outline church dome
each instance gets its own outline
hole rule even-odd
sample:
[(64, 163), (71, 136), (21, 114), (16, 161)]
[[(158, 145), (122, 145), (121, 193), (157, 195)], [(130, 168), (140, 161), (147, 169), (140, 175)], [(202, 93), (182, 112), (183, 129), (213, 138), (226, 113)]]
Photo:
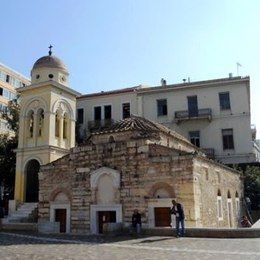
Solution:
[(55, 56), (49, 55), (48, 56), (44, 56), (40, 58), (34, 63), (32, 71), (33, 70), (41, 68), (54, 68), (59, 69), (67, 73), (68, 73), (67, 69), (65, 65), (62, 60)]

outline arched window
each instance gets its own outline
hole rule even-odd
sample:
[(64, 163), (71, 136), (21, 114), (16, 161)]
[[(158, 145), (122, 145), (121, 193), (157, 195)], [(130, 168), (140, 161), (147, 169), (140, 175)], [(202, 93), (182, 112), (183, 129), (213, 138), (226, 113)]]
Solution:
[(43, 135), (44, 123), (44, 111), (43, 109), (39, 109), (38, 112), (37, 119), (38, 117), (38, 135), (39, 137)]
[(109, 139), (109, 143), (114, 143), (115, 141), (114, 137), (112, 136), (110, 136)]
[(32, 111), (30, 111), (28, 115), (28, 131), (29, 135), (27, 135), (31, 138), (33, 137), (34, 125), (34, 112)]
[(220, 189), (218, 189), (217, 196), (217, 214), (218, 220), (223, 220), (223, 213), (222, 200), (221, 193)]
[(64, 114), (63, 125), (63, 138), (66, 139), (68, 138), (68, 117), (67, 113)]
[(228, 189), (227, 198), (231, 199), (231, 194), (229, 190)]
[(238, 192), (236, 190), (235, 197), (236, 211), (236, 212), (239, 217), (240, 207), (240, 201)]
[(55, 136), (58, 137), (59, 137), (60, 122), (59, 114), (60, 113), (56, 112), (55, 119)]

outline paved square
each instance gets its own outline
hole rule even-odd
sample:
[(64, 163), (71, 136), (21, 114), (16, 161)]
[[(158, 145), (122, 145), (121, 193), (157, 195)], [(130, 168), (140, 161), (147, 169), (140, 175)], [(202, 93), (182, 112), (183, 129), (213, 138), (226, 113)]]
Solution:
[(140, 238), (124, 237), (105, 237), (62, 235), (51, 236), (43, 235), (31, 235), (2, 232), (0, 235), (0, 259), (90, 259), (88, 260), (97, 259), (107, 260), (122, 259), (158, 259), (162, 260), (167, 259), (245, 259), (260, 259), (260, 239), (217, 239), (195, 238), (182, 238), (178, 239), (171, 237), (144, 237)]

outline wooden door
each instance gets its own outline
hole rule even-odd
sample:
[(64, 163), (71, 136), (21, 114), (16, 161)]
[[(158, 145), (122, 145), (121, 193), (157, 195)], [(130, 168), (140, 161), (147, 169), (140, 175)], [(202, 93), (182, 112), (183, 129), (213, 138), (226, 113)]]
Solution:
[(60, 231), (61, 233), (65, 233), (66, 231), (66, 209), (56, 209), (55, 212), (55, 222), (60, 222)]
[(99, 233), (103, 233), (103, 224), (106, 223), (115, 223), (116, 221), (116, 211), (99, 211), (98, 214), (98, 221)]
[(170, 226), (171, 222), (171, 220), (170, 207), (156, 207), (158, 208), (154, 208), (155, 224), (156, 227)]

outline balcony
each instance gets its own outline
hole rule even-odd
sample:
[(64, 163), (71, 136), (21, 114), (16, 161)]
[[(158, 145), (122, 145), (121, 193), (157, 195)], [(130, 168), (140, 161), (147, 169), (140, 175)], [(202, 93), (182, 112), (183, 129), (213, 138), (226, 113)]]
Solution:
[(213, 159), (214, 161), (215, 157), (214, 148), (201, 148), (201, 151), (208, 157), (206, 158)]
[(199, 119), (206, 119), (210, 121), (212, 120), (212, 110), (209, 108), (202, 108), (204, 109), (200, 109), (193, 111), (187, 111), (189, 110), (181, 111), (177, 111), (175, 112), (175, 116), (174, 120), (177, 124), (181, 122), (182, 121), (192, 120)]
[(98, 131), (102, 131), (107, 129), (111, 127), (114, 122), (114, 120), (112, 119), (105, 119), (101, 120), (98, 120), (88, 121), (88, 130), (91, 132)]

